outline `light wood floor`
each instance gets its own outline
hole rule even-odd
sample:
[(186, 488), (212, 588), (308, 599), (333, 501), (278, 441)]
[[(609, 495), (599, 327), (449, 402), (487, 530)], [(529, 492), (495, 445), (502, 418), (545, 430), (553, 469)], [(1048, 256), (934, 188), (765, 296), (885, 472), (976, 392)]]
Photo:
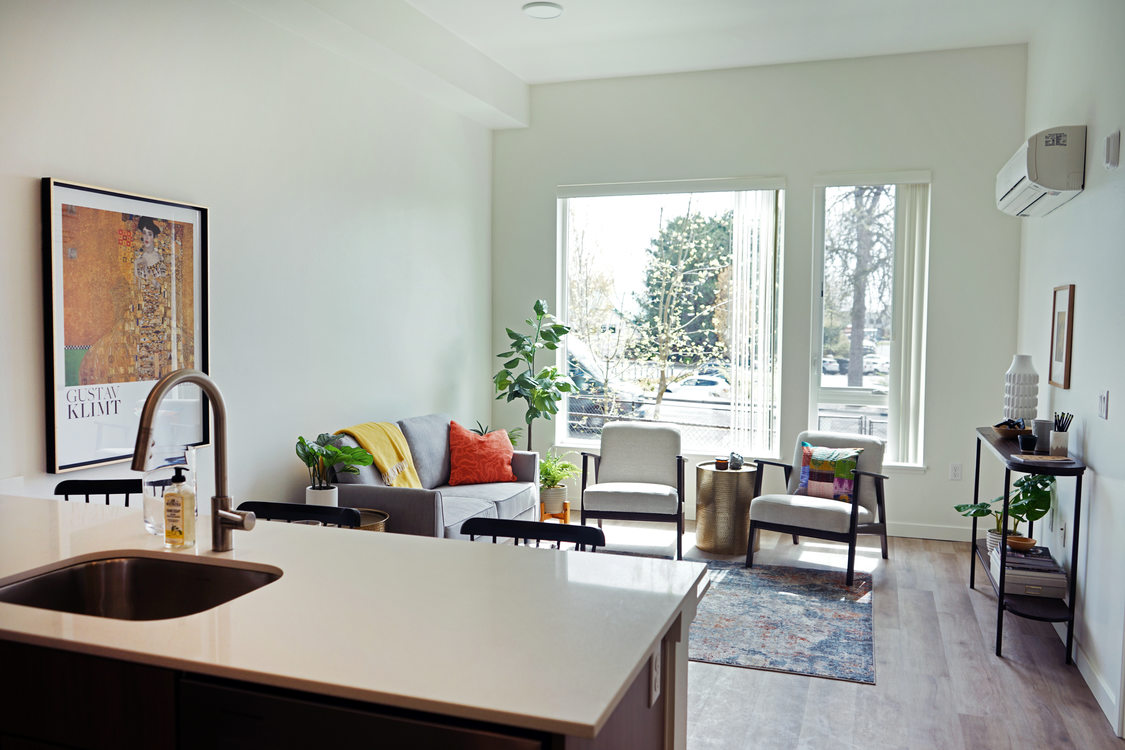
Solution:
[[(856, 568), (873, 572), (876, 682), (874, 686), (817, 678), (693, 662), (689, 666), (688, 749), (695, 750), (762, 748), (967, 748), (1064, 748), (1125, 750), (1125, 741), (1117, 738), (1074, 665), (1064, 665), (1063, 644), (1050, 625), (1006, 615), (1003, 659), (994, 655), (996, 603), (994, 592), (978, 568), (977, 589), (968, 589), (968, 543), (891, 538), (888, 561), (881, 560), (877, 546), (862, 547)], [(805, 538), (798, 547), (774, 534), (764, 533), (755, 564), (841, 564), (843, 547)], [(687, 559), (715, 558), (700, 551), (684, 547)], [(614, 535), (606, 524), (611, 547)]]

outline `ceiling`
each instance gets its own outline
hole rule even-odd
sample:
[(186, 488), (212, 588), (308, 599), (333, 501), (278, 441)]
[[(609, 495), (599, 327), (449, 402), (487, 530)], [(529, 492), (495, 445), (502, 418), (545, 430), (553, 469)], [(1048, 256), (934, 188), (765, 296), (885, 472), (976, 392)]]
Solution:
[(565, 9), (560, 19), (534, 20), (520, 12), (524, 0), (406, 0), (410, 5), (528, 84), (690, 71), (903, 53), (1027, 42), (1036, 23), (1049, 15), (1046, 0), (558, 0)]

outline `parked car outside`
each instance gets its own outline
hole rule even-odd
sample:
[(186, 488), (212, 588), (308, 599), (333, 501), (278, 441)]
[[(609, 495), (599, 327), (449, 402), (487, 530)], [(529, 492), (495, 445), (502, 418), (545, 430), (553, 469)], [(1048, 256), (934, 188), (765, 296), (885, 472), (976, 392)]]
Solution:
[(822, 374), (839, 374), (839, 365), (836, 359), (832, 357), (824, 357), (822, 360)]
[(730, 384), (725, 378), (719, 375), (697, 375), (688, 378), (681, 382), (668, 385), (665, 390), (664, 400), (691, 401), (711, 401), (730, 402)]
[(864, 365), (863, 370), (864, 374), (886, 374), (889, 370), (889, 364), (888, 360), (873, 354), (869, 354), (864, 356)]

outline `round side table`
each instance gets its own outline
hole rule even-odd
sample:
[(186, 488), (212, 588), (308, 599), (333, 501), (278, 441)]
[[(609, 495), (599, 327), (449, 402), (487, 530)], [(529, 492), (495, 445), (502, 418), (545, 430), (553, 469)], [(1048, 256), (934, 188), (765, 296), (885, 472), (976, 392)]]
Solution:
[[(757, 468), (752, 464), (737, 470), (717, 470), (713, 461), (696, 464), (696, 547), (705, 552), (730, 555), (746, 553), (749, 533), (749, 509), (753, 494)], [(755, 538), (755, 552), (759, 546)]]

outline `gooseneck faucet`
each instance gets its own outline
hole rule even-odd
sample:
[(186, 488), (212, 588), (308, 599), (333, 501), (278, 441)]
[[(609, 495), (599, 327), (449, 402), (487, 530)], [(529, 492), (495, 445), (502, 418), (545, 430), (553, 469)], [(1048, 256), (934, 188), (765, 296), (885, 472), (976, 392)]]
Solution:
[(131, 467), (135, 471), (145, 471), (148, 452), (156, 444), (152, 436), (154, 423), (160, 403), (171, 389), (183, 383), (195, 383), (208, 396), (214, 416), (214, 444), (215, 494), (211, 499), (212, 517), (212, 550), (218, 552), (233, 550), (232, 531), (253, 529), (256, 516), (251, 512), (232, 510), (232, 501), (228, 495), (226, 459), (226, 409), (224, 400), (215, 382), (202, 372), (192, 369), (180, 369), (167, 374), (156, 383), (147, 398), (143, 407)]

